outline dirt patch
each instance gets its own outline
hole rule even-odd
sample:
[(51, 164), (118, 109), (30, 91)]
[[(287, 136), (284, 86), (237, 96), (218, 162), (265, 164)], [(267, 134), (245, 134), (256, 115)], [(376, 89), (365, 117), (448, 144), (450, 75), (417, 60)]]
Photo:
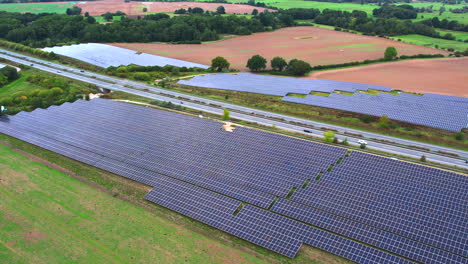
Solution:
[(47, 238), (47, 235), (38, 230), (34, 229), (34, 230), (29, 231), (24, 234), (24, 240), (31, 243), (36, 243)]
[[(122, 0), (102, 0), (98, 1), (89, 1), (89, 2), (74, 4), (82, 9), (82, 13), (89, 12), (90, 15), (97, 16), (107, 12), (112, 12), (121, 11), (129, 15), (134, 16), (138, 15), (142, 16), (146, 14), (158, 12), (173, 12), (178, 9), (184, 8), (185, 9), (199, 7), (205, 10), (214, 11), (222, 4), (225, 8), (226, 13), (235, 14), (251, 14), (254, 8), (260, 12), (264, 12), (265, 8), (257, 7), (241, 4), (213, 3), (191, 2), (142, 2), (132, 1), (127, 3)], [(147, 8), (147, 12), (143, 12), (143, 8)]]
[(308, 78), (316, 78), (332, 80), (356, 82), (388, 86), (394, 89), (420, 93), (434, 93), (448, 95), (468, 97), (468, 58), (463, 58), (432, 59), (403, 61), (343, 69), (317, 72), (310, 74)]
[(272, 32), (257, 33), (249, 36), (243, 36), (220, 41), (206, 43), (199, 45), (181, 45), (138, 43), (116, 43), (110, 45), (131, 49), (142, 52), (163, 56), (209, 65), (211, 64), (211, 59), (217, 56), (223, 56), (231, 63), (231, 67), (240, 70), (246, 70), (247, 60), (252, 56), (258, 54), (270, 60), (277, 55), (289, 60), (295, 58), (304, 60), (313, 65), (323, 65), (382, 58), (385, 50), (389, 45), (397, 48), (399, 55), (432, 54), (439, 54), (449, 55), (446, 51), (404, 43), (383, 38), (353, 34), (315, 27), (301, 27), (285, 28)]

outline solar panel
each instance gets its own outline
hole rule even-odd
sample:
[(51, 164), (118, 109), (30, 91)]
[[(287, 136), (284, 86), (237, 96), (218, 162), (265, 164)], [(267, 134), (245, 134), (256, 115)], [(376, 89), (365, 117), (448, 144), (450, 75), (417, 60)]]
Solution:
[(248, 73), (229, 74), (225, 73), (219, 73), (217, 74), (212, 74), (196, 76), (189, 80), (180, 80), (178, 84), (208, 88), (230, 90), (280, 96), (285, 96), (289, 93), (308, 94), (312, 91), (321, 92), (326, 92), (330, 93), (336, 90), (341, 91), (354, 92), (358, 90), (365, 90), (372, 89), (385, 91), (389, 91), (392, 89), (384, 86), (347, 82), (327, 80), (309, 79), (300, 79), (260, 75)]
[(283, 98), (283, 101), (335, 109), (380, 117), (386, 114), (390, 119), (457, 132), (468, 126), (468, 99), (463, 97), (447, 96), (428, 94), (421, 96), (403, 93), (398, 95), (381, 93), (377, 95), (372, 95), (360, 93), (356, 93), (351, 96), (334, 93), (327, 97), (310, 95), (304, 98), (300, 98), (287, 96)]
[[(464, 263), (468, 244), (466, 240), (468, 211), (466, 206), (468, 183), (466, 176), (358, 152), (345, 157), (346, 149), (240, 127), (231, 132), (221, 131), (219, 122), (139, 106), (99, 99), (88, 101), (79, 101), (11, 116), (0, 116), (0, 132), (99, 168), (154, 187), (147, 199), (219, 229), (289, 257), (295, 256), (303, 243), (319, 248), (359, 263), (408, 263), (412, 260), (423, 263)], [(319, 181), (314, 180), (318, 173), (326, 171), (330, 164), (336, 164), (331, 172), (325, 172)], [(232, 215), (242, 202), (246, 205), (236, 215)], [(284, 200), (293, 188), (297, 189), (289, 200)], [(310, 180), (306, 188), (301, 187)]]
[(81, 60), (100, 67), (106, 68), (112, 66), (128, 65), (132, 64), (144, 66), (160, 66), (171, 65), (179, 67), (196, 67), (205, 69), (209, 69), (209, 66), (161, 56), (137, 52), (136, 51), (104, 44), (94, 43), (87, 43), (85, 44), (69, 45), (44, 48), (43, 51), (52, 52), (62, 55)]

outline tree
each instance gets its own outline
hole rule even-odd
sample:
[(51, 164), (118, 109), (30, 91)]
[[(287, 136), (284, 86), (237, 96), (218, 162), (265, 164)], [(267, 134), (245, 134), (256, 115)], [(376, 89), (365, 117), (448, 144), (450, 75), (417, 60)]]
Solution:
[(283, 70), (287, 65), (287, 64), (286, 60), (281, 57), (274, 57), (271, 61), (271, 67), (275, 70), (279, 71), (283, 71)]
[(254, 16), (258, 15), (258, 10), (257, 9), (253, 9), (252, 13), (250, 13)]
[(230, 113), (228, 109), (224, 108), (223, 111), (222, 119), (225, 120), (229, 120), (230, 118)]
[(333, 142), (333, 141), (335, 137), (335, 133), (333, 131), (329, 130), (328, 130), (323, 133), (325, 140), (325, 141), (329, 142)]
[(226, 13), (225, 10), (224, 6), (219, 6), (218, 8), (217, 6), (216, 12), (219, 14), (225, 14)]
[(20, 75), (16, 69), (10, 66), (6, 66), (0, 69), (0, 74), (6, 76), (9, 83), (19, 78), (20, 76)]
[(360, 149), (366, 149), (366, 144), (360, 144)]
[(426, 162), (426, 156), (424, 155), (422, 155), (420, 159), (421, 162)]
[(109, 12), (107, 12), (101, 15), (106, 21), (111, 21), (113, 18), (113, 14)]
[(145, 6), (142, 11), (145, 12), (149, 11), (148, 10)]
[(204, 10), (203, 9), (199, 7), (194, 7), (196, 8), (192, 8), (191, 11), (189, 7), (189, 13), (198, 14), (203, 14), (204, 12)]
[(288, 66), (288, 70), (292, 75), (299, 76), (303, 76), (303, 75), (311, 70), (311, 68), (310, 64), (306, 62), (301, 60), (294, 59), (292, 60), (291, 60)]
[(389, 124), (390, 120), (388, 116), (386, 115), (382, 115), (379, 120), (379, 126), (383, 128), (387, 128)]
[(387, 60), (392, 60), (396, 58), (397, 56), (397, 51), (395, 47), (387, 47), (384, 53), (384, 59)]
[(219, 73), (220, 72), (224, 69), (228, 69), (230, 65), (230, 64), (224, 57), (218, 56), (213, 59), (212, 58), (211, 65), (212, 69), (216, 69)]
[(266, 67), (267, 60), (263, 57), (259, 55), (253, 55), (248, 61), (246, 66), (252, 71), (257, 71), (265, 69)]
[(85, 12), (84, 16), (87, 17), (89, 17), (89, 12)]
[(82, 9), (76, 6), (71, 7), (73, 8), (67, 8), (66, 10), (66, 14), (69, 15), (80, 15), (82, 10)]

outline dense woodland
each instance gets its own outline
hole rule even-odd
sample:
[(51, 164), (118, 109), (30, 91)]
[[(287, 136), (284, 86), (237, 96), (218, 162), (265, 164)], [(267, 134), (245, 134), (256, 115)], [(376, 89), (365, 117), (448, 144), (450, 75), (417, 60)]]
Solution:
[[(195, 14), (172, 17), (162, 13), (150, 15), (136, 20), (123, 17), (121, 21), (105, 24), (96, 23), (95, 18), (76, 15), (42, 14), (25, 14), (0, 12), (0, 38), (34, 47), (42, 47), (68, 43), (87, 42), (152, 42), (197, 43), (219, 39), (219, 34), (229, 34), (246, 35), (256, 32), (262, 32), (295, 25), (294, 19), (312, 19), (317, 23), (358, 31), (371, 35), (388, 35), (419, 34), (434, 37), (443, 37), (433, 28), (448, 24), (455, 25), (454, 22), (446, 22), (435, 25), (427, 22), (415, 22), (393, 18), (376, 18), (370, 17), (363, 11), (354, 11), (350, 12), (325, 9), (321, 12), (317, 9), (289, 9), (276, 12), (265, 12), (249, 18), (232, 15), (228, 16), (222, 16), (216, 13)], [(466, 30), (466, 26), (460, 25), (465, 28), (457, 28), (457, 30)], [(454, 29), (451, 25), (444, 28)]]

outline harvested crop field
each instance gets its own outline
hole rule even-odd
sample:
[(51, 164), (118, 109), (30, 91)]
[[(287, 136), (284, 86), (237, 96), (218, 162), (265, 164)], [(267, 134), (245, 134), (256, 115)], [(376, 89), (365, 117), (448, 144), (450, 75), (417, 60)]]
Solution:
[[(127, 3), (122, 0), (98, 0), (100, 1), (80, 2), (75, 5), (82, 8), (82, 13), (87, 12), (93, 16), (98, 16), (107, 12), (115, 12), (119, 10), (122, 11), (128, 15), (144, 15), (149, 13), (162, 12), (173, 12), (178, 9), (184, 8), (185, 9), (199, 7), (205, 10), (214, 11), (222, 4), (225, 8), (226, 13), (237, 14), (252, 13), (253, 9), (257, 9), (259, 12), (263, 12), (265, 8), (249, 6), (250, 5), (236, 4), (205, 3), (193, 2), (155, 2), (151, 1), (141, 2), (132, 1)], [(147, 12), (143, 12), (143, 8), (147, 8)]]
[(411, 92), (432, 93), (468, 97), (468, 71), (468, 58), (449, 58), (447, 59), (435, 59), (413, 60), (373, 65), (312, 73), (308, 78), (314, 78), (364, 83), (388, 86), (397, 89)]
[(158, 55), (204, 64), (211, 65), (211, 59), (217, 56), (224, 56), (231, 64), (231, 68), (245, 70), (246, 61), (253, 55), (259, 54), (269, 59), (279, 56), (289, 59), (295, 58), (307, 61), (313, 65), (322, 65), (382, 58), (386, 47), (391, 46), (396, 47), (400, 55), (429, 54), (448, 54), (448, 52), (427, 47), (423, 47), (382, 38), (361, 35), (337, 31), (316, 27), (290, 27), (271, 32), (260, 33), (247, 36), (238, 37), (221, 41), (206, 43), (199, 45), (180, 45), (136, 43), (116, 43), (112, 45)]

